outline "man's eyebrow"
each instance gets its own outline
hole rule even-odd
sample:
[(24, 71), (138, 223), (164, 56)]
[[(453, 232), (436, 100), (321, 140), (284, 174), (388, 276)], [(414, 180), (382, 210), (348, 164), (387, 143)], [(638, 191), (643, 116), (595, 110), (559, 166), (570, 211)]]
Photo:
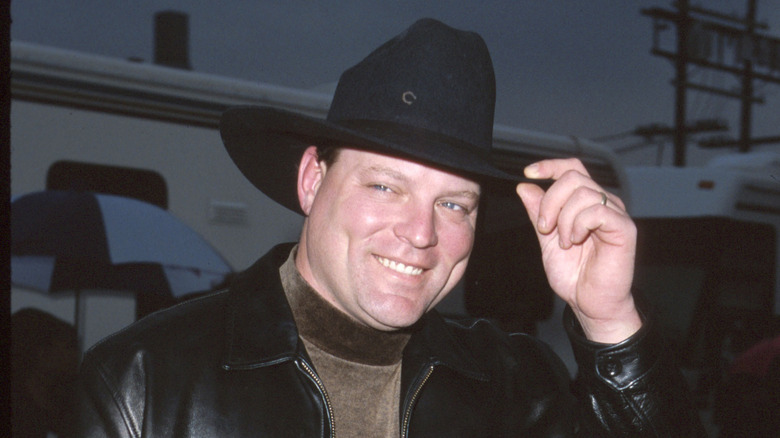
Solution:
[(450, 196), (463, 197), (469, 198), (474, 200), (478, 200), (480, 199), (480, 195), (476, 192), (471, 190), (464, 190), (462, 191), (449, 192), (446, 195)]
[(378, 174), (384, 175), (393, 178), (397, 180), (406, 181), (408, 180), (408, 177), (402, 173), (392, 168), (385, 166), (373, 165), (364, 169), (361, 173), (365, 175)]
[[(373, 165), (364, 169), (361, 173), (365, 175), (378, 174), (384, 175), (400, 181), (408, 181), (408, 177), (404, 174), (390, 167), (377, 165)], [(443, 196), (465, 197), (479, 202), (480, 196), (478, 192), (471, 190), (464, 190), (460, 191), (445, 192)]]

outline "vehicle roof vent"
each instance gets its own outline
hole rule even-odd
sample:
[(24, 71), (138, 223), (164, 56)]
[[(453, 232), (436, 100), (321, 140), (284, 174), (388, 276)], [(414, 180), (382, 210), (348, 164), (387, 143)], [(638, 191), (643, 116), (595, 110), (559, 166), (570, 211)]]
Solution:
[(154, 36), (155, 40), (154, 53), (154, 63), (160, 65), (182, 69), (191, 70), (189, 55), (189, 40), (188, 15), (184, 13), (176, 11), (160, 11), (155, 14), (155, 19)]

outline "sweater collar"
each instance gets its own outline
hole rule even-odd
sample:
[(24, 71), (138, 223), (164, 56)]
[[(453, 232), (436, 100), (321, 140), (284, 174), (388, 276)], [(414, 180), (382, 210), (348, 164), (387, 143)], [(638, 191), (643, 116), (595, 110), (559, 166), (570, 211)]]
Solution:
[(296, 248), (291, 251), (289, 259), (280, 267), (281, 281), (293, 314), (299, 334), (303, 338), (329, 354), (351, 362), (356, 362), (368, 365), (391, 365), (401, 360), (403, 350), (411, 334), (409, 330), (387, 332), (368, 327), (356, 321), (332, 305), (319, 295), (301, 276), (295, 265)]
[[(222, 363), (223, 369), (248, 369), (265, 366), (306, 356), (305, 350), (300, 340), (294, 317), (285, 295), (279, 269), (289, 256), (295, 244), (283, 244), (275, 247), (248, 269), (237, 276), (230, 287), (226, 322), (226, 341)], [(429, 365), (443, 365), (468, 376), (484, 379), (485, 374), (478, 365), (473, 353), (461, 345), (438, 313), (433, 309), (410, 329), (411, 337), (403, 353), (404, 368), (415, 369)]]

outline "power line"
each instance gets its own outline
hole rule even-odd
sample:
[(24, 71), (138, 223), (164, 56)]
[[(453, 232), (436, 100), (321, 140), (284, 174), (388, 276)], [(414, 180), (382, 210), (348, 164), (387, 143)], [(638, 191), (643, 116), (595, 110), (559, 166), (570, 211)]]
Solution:
[[(756, 141), (751, 136), (752, 105), (763, 102), (763, 98), (755, 96), (754, 81), (758, 80), (766, 82), (780, 84), (780, 39), (761, 34), (757, 30), (769, 29), (766, 24), (756, 22), (757, 0), (749, 0), (745, 19), (690, 5), (688, 0), (680, 0), (675, 3), (676, 11), (655, 8), (643, 9), (641, 13), (654, 19), (652, 54), (670, 59), (675, 63), (675, 79), (673, 83), (676, 91), (674, 141), (675, 154), (674, 165), (685, 166), (687, 90), (691, 89), (740, 100), (740, 114), (739, 139), (735, 142), (741, 152), (747, 152)], [(730, 73), (740, 78), (741, 91), (737, 92), (688, 81), (688, 65)], [(668, 22), (676, 27), (676, 51), (672, 52), (660, 46), (660, 33), (669, 28)], [(727, 54), (733, 55), (731, 61), (727, 61)]]

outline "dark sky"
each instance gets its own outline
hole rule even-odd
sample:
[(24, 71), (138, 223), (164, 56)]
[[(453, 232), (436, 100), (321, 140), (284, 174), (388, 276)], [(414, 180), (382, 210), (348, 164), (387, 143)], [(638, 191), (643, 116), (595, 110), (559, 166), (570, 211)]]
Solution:
[[(155, 11), (174, 10), (189, 13), (191, 65), (197, 71), (300, 88), (326, 87), (336, 81), (340, 73), (417, 19), (428, 15), (456, 27), (477, 31), (486, 40), (494, 61), (498, 86), (497, 123), (558, 134), (596, 138), (623, 132), (651, 123), (674, 123), (673, 65), (669, 60), (651, 55), (653, 22), (639, 11), (652, 6), (672, 10), (672, 0), (549, 0), (443, 1), (343, 0), (324, 1), (304, 0), (229, 0), (215, 1), (193, 0), (12, 0), (12, 39), (119, 58), (141, 58), (148, 61), (153, 57), (153, 18)], [(738, 101), (692, 91), (688, 93), (688, 118), (726, 118), (734, 136), (738, 129)], [(780, 135), (780, 85), (756, 82), (758, 92), (768, 103), (754, 107), (754, 136)], [(769, 26), (768, 35), (780, 37), (780, 0), (758, 0), (758, 18)], [(735, 88), (740, 85), (734, 77), (700, 68), (691, 68), (689, 79), (713, 86)], [(747, 0), (691, 1), (708, 9), (744, 16)], [(654, 149), (622, 155), (629, 163), (655, 160)], [(606, 143), (615, 148), (640, 140), (635, 137)], [(673, 42), (673, 29), (669, 29), (662, 42)], [(691, 151), (691, 161), (697, 160), (696, 150)], [(670, 149), (665, 160), (671, 162)]]

